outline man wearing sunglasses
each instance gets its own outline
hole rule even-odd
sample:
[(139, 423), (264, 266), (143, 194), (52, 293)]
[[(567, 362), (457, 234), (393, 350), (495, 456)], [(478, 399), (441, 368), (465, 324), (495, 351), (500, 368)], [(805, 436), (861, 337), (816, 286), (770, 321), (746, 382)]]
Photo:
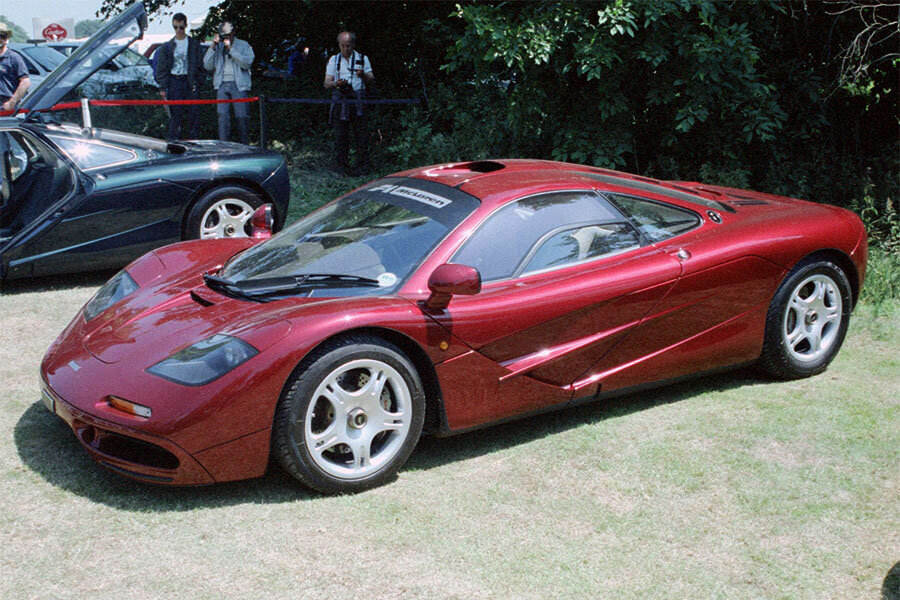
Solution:
[[(174, 100), (192, 100), (197, 98), (199, 86), (203, 76), (201, 69), (200, 44), (196, 39), (186, 34), (187, 18), (184, 13), (177, 13), (173, 16), (172, 23), (175, 34), (173, 38), (161, 45), (157, 53), (155, 77), (160, 87), (160, 94), (163, 99)], [(170, 105), (170, 118), (166, 140), (173, 141), (180, 138), (183, 115), (187, 107), (189, 126), (189, 139), (199, 138), (199, 112), (196, 105)]]
[(0, 111), (7, 111), (14, 110), (29, 88), (30, 82), (27, 67), (23, 59), (19, 54), (8, 47), (8, 42), (11, 35), (11, 29), (4, 23), (0, 21)]
[[(205, 69), (213, 72), (213, 82), (217, 92), (217, 99), (239, 99), (248, 97), (251, 86), (250, 67), (254, 59), (254, 53), (249, 43), (236, 37), (233, 22), (225, 21), (219, 25), (218, 32), (213, 38), (211, 47), (204, 53), (203, 64)], [(237, 120), (241, 143), (249, 144), (248, 127), (248, 103), (233, 103), (234, 113)], [(230, 137), (230, 122), (229, 103), (217, 104), (219, 139), (227, 141)]]

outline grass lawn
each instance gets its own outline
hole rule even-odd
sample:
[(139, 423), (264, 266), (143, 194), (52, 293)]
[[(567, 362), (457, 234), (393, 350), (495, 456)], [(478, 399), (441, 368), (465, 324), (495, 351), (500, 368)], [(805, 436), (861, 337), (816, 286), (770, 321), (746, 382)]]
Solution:
[(784, 384), (758, 380), (752, 372), (737, 372), (508, 424), (448, 439), (424, 439), (394, 484), (351, 497), (322, 497), (309, 492), (277, 469), (260, 480), (208, 487), (176, 489), (137, 484), (102, 470), (86, 457), (69, 429), (38, 402), (37, 369), (44, 350), (103, 278), (73, 278), (69, 288), (52, 289), (41, 281), (7, 287), (0, 299), (0, 372), (5, 383), (0, 413), (0, 548), (0, 598), (168, 597), (203, 598), (291, 597), (490, 598), (878, 598), (900, 580), (887, 575), (900, 559), (900, 311), (872, 321), (864, 306), (855, 315), (845, 347), (825, 375)]
[[(38, 365), (47, 347), (105, 276), (58, 277), (67, 285), (38, 280), (6, 286), (0, 298), (0, 374), (4, 382), (0, 414), (0, 598), (504, 598), (847, 598), (900, 599), (900, 307), (860, 308), (854, 315), (845, 347), (825, 374), (798, 382), (770, 382), (740, 371), (511, 423), (452, 438), (423, 439), (396, 481), (379, 489), (348, 497), (321, 497), (300, 486), (277, 468), (259, 480), (206, 487), (177, 489), (135, 484), (93, 464), (64, 423), (46, 411), (38, 399)], [(364, 181), (294, 171), (294, 203), (289, 222), (323, 200), (313, 188), (337, 195)]]

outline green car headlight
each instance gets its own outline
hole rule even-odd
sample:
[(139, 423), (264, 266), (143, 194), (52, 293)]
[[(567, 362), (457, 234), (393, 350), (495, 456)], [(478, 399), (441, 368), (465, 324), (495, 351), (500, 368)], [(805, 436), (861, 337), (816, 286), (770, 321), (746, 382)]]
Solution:
[(84, 310), (84, 317), (86, 321), (89, 321), (111, 306), (118, 302), (135, 291), (139, 287), (132, 277), (124, 270), (122, 270), (104, 284), (87, 303)]
[(191, 386), (199, 386), (204, 385), (222, 376), (257, 354), (258, 350), (240, 339), (222, 334), (217, 334), (180, 351), (147, 369), (147, 372), (180, 384)]

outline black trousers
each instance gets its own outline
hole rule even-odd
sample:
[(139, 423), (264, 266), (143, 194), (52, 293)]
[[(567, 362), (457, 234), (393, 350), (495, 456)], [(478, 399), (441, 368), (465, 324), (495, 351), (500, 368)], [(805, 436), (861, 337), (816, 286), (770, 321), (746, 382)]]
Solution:
[(335, 161), (339, 167), (349, 168), (349, 144), (350, 133), (352, 129), (357, 157), (357, 169), (367, 168), (369, 164), (368, 138), (367, 129), (367, 118), (365, 112), (361, 115), (357, 115), (355, 107), (351, 106), (349, 112), (349, 119), (345, 121), (338, 118), (339, 110), (335, 110), (335, 115), (333, 119), (333, 124), (335, 135)]
[[(170, 105), (170, 117), (167, 135), (167, 141), (181, 139), (181, 129), (184, 113), (188, 112), (189, 130), (189, 135), (187, 139), (199, 139), (199, 111), (197, 105)], [(196, 95), (186, 76), (171, 76), (169, 80), (166, 94), (167, 100), (191, 100), (196, 99)]]

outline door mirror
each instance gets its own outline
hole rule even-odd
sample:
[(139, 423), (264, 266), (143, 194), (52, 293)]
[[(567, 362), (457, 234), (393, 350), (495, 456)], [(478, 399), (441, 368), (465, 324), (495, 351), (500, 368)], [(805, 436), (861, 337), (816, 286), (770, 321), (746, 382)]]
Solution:
[(481, 289), (481, 277), (479, 271), (473, 267), (465, 265), (448, 263), (438, 266), (429, 277), (428, 284), (431, 295), (425, 303), (426, 308), (437, 309), (442, 309), (447, 307), (453, 295), (473, 295), (479, 293)]
[(264, 204), (255, 210), (251, 218), (251, 237), (256, 240), (264, 240), (272, 237), (274, 225), (274, 213), (272, 204)]

